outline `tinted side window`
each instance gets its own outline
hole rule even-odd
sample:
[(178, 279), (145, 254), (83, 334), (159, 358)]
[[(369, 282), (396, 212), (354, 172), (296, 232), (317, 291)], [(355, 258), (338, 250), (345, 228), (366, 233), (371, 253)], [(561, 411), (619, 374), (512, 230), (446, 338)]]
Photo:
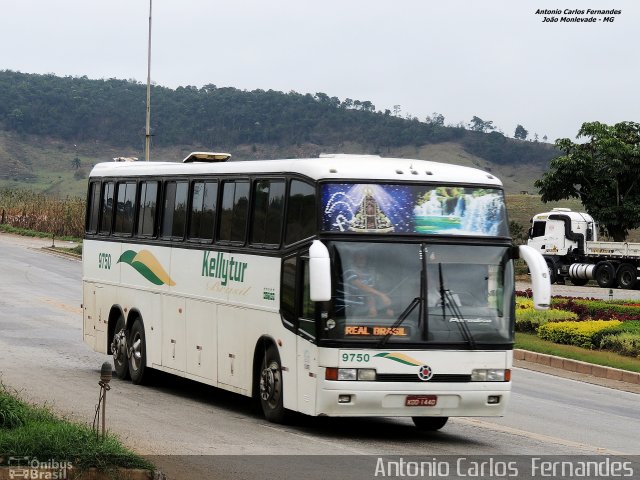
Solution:
[(297, 257), (293, 257), (284, 260), (282, 267), (281, 294), (281, 310), (284, 318), (295, 325), (297, 318), (296, 303)]
[(299, 320), (299, 329), (307, 333), (309, 337), (316, 338), (315, 317), (315, 302), (311, 301), (310, 294), (309, 260), (305, 259), (302, 264), (303, 270), (302, 277), (303, 275), (302, 295), (301, 316)]
[(286, 243), (290, 244), (309, 237), (315, 233), (316, 225), (316, 212), (315, 189), (311, 184), (296, 180), (292, 180), (288, 200), (286, 228)]
[(190, 217), (189, 238), (205, 240), (212, 240), (214, 231), (216, 207), (218, 187), (217, 182), (195, 182), (193, 185), (192, 202)]
[(245, 242), (246, 227), (247, 223), (249, 192), (249, 181), (229, 181), (223, 183), (223, 192), (221, 210), (219, 239), (222, 241), (241, 242)]
[(138, 235), (148, 237), (155, 236), (156, 209), (158, 189), (158, 182), (154, 181), (149, 182), (142, 182), (140, 186), (139, 210), (138, 225)]
[(533, 238), (537, 237), (544, 236), (545, 232), (546, 222), (542, 221), (535, 221), (533, 224), (531, 236)]
[(98, 228), (98, 224), (100, 208), (100, 182), (91, 182), (90, 187), (88, 213), (86, 225), (86, 233), (96, 233)]
[(131, 236), (133, 234), (135, 207), (134, 209), (136, 194), (136, 183), (132, 182), (119, 182), (117, 186), (117, 200), (115, 216), (115, 233)]
[(111, 231), (113, 216), (114, 188), (114, 182), (106, 182), (103, 187), (103, 191), (101, 207), (101, 212), (100, 233), (109, 234)]
[(279, 245), (281, 240), (281, 234), (283, 219), (285, 184), (284, 180), (261, 180), (255, 183), (254, 198), (254, 206), (252, 226), (251, 243), (260, 244)]
[(165, 186), (165, 190), (163, 210), (162, 237), (165, 238), (180, 239), (184, 238), (186, 222), (188, 191), (188, 182), (183, 181), (179, 182), (167, 182)]

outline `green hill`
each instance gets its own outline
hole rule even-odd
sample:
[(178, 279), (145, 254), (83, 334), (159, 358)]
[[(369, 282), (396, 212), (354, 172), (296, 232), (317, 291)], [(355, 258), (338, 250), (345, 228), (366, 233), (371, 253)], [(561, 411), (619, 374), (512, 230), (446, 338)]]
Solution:
[[(534, 192), (533, 183), (547, 167), (549, 160), (558, 154), (554, 147), (548, 144), (510, 139), (497, 132), (485, 133), (394, 116), (389, 110), (377, 111), (371, 102), (331, 97), (324, 93), (306, 94), (258, 90), (248, 91), (207, 85), (201, 88), (181, 87), (174, 89), (152, 86), (152, 160), (179, 160), (192, 150), (230, 151), (236, 160), (316, 156), (321, 152), (375, 153), (385, 156), (411, 157), (472, 166), (483, 169), (501, 178), (508, 193)], [(136, 82), (116, 79), (101, 80), (0, 71), (0, 186), (19, 185), (54, 194), (83, 194), (89, 169), (96, 163), (118, 156), (143, 156), (146, 87)]]

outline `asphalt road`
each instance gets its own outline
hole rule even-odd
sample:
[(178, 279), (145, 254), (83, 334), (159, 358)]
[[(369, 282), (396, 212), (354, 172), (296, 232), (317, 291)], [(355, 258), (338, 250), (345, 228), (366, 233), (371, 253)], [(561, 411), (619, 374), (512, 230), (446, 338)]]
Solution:
[[(159, 375), (150, 386), (140, 387), (116, 379), (112, 380), (107, 405), (107, 425), (133, 450), (152, 457), (169, 478), (373, 478), (379, 456), (433, 458), (450, 455), (640, 455), (637, 433), (640, 429), (639, 395), (515, 368), (512, 400), (507, 417), (494, 419), (453, 418), (442, 431), (428, 434), (417, 432), (410, 420), (389, 418), (373, 419), (336, 419), (296, 416), (291, 424), (284, 426), (270, 424), (253, 412), (248, 398), (166, 375)], [(47, 404), (54, 410), (75, 420), (92, 424), (97, 397), (100, 366), (108, 357), (92, 351), (82, 343), (81, 286), (81, 264), (77, 261), (50, 255), (16, 242), (14, 238), (0, 235), (0, 380), (29, 401)], [(26, 241), (37, 247), (38, 241)]]

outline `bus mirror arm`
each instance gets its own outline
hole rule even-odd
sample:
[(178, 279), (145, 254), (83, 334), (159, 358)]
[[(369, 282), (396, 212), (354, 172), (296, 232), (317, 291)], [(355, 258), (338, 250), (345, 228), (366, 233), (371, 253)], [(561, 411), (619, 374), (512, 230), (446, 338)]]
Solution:
[(329, 252), (326, 246), (320, 240), (314, 240), (309, 249), (309, 268), (310, 290), (310, 300), (317, 302), (331, 300), (331, 282), (330, 259)]
[(548, 267), (542, 255), (537, 251), (531, 247), (522, 244), (519, 248), (519, 254), (520, 258), (524, 259), (528, 267), (531, 274), (534, 308), (537, 310), (546, 310), (550, 307), (551, 297), (551, 288)]

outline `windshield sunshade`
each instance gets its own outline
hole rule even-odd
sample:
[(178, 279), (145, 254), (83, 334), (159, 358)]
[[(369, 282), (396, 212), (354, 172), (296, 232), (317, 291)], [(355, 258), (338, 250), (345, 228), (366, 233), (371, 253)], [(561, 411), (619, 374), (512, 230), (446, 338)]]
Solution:
[(337, 232), (390, 234), (470, 235), (508, 237), (508, 230), (503, 192), (499, 189), (490, 188), (424, 185), (327, 183), (322, 185), (322, 204), (323, 208), (322, 227), (324, 231)]

